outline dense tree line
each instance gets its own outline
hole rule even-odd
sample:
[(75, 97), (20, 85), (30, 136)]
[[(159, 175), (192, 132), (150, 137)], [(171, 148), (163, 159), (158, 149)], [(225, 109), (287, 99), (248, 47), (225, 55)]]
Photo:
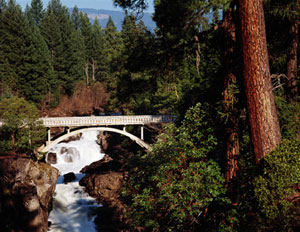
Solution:
[[(299, 78), (299, 31), (300, 9), (299, 0), (259, 0), (255, 1), (243, 0), (155, 0), (155, 11), (153, 17), (157, 25), (154, 34), (148, 31), (142, 21), (137, 20), (138, 16), (147, 6), (147, 0), (113, 0), (114, 3), (130, 11), (135, 10), (137, 15), (126, 12), (121, 31), (117, 31), (111, 17), (105, 28), (101, 28), (97, 18), (92, 25), (87, 16), (74, 7), (72, 14), (57, 0), (51, 0), (45, 10), (40, 0), (33, 0), (24, 13), (14, 0), (0, 0), (0, 96), (2, 100), (0, 118), (5, 114), (5, 102), (12, 96), (23, 97), (40, 108), (43, 101), (53, 108), (63, 95), (72, 95), (79, 81), (89, 87), (99, 81), (109, 95), (108, 104), (103, 107), (107, 111), (118, 111), (128, 114), (149, 114), (162, 113), (178, 115), (177, 125), (165, 128), (151, 152), (133, 157), (129, 162), (129, 178), (121, 196), (128, 207), (128, 215), (134, 225), (150, 231), (290, 231), (299, 229), (299, 133), (300, 129)], [(17, 143), (12, 142), (10, 146), (17, 153)], [(11, 135), (16, 136), (16, 131), (11, 130)], [(17, 98), (11, 98), (17, 102), (22, 102)]]
[[(34, 103), (39, 107), (45, 101), (52, 106), (57, 105), (62, 95), (72, 95), (77, 83), (83, 81), (88, 86), (100, 81), (111, 95), (111, 102), (109, 110), (134, 112), (133, 110), (139, 108), (147, 100), (135, 99), (145, 97), (140, 95), (127, 96), (134, 91), (125, 89), (128, 85), (136, 89), (134, 85), (152, 78), (140, 74), (146, 68), (149, 57), (153, 54), (149, 54), (153, 40), (153, 36), (146, 28), (142, 22), (138, 22), (133, 15), (126, 15), (122, 31), (118, 31), (110, 17), (106, 27), (102, 29), (97, 18), (92, 25), (86, 14), (80, 13), (75, 5), (72, 13), (57, 0), (51, 0), (45, 10), (41, 0), (34, 0), (26, 8), (24, 13), (14, 0), (6, 2), (1, 0), (1, 41), (1, 68), (0, 72), (1, 78), (1, 96), (16, 95)], [(136, 83), (129, 84), (131, 78), (128, 73), (134, 77)], [(118, 93), (120, 88), (123, 93)]]

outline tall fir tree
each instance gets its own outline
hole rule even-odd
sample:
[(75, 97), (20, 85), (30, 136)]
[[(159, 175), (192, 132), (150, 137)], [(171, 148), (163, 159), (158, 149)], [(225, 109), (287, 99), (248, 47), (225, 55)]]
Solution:
[(32, 0), (31, 3), (30, 8), (29, 10), (32, 17), (33, 21), (35, 24), (35, 25), (39, 26), (44, 16), (43, 2), (40, 0)]
[(26, 97), (27, 100), (39, 103), (50, 90), (52, 75), (52, 71), (49, 59), (48, 49), (45, 45), (43, 38), (40, 36), (39, 31), (36, 27), (31, 27), (21, 10), (22, 9), (11, 0), (8, 4), (7, 9), (0, 15), (2, 16), (0, 31), (1, 29), (0, 43), (2, 48), (1, 51), (3, 59), (0, 60), (1, 72), (1, 81), (5, 81), (10, 88), (16, 93), (18, 92), (20, 95)]
[(72, 11), (72, 19), (76, 30), (80, 28), (80, 21), (79, 10), (77, 6), (78, 5), (75, 5)]
[(244, 64), (244, 79), (250, 125), (252, 142), (257, 163), (265, 156), (273, 150), (281, 141), (281, 134), (271, 85), (268, 55), (266, 37), (263, 3), (263, 0), (256, 1), (254, 5), (251, 0), (238, 0), (242, 37), (243, 58)]
[(41, 24), (41, 32), (47, 43), (49, 50), (50, 50), (51, 60), (55, 73), (62, 91), (67, 94), (72, 94), (74, 88), (77, 81), (82, 80), (84, 75), (84, 71), (83, 66), (84, 66), (83, 53), (82, 55), (83, 50), (81, 38), (76, 30), (69, 13), (66, 7), (62, 6), (59, 0), (53, 0), (49, 3), (46, 14)]
[(102, 81), (103, 72), (104, 60), (104, 52), (103, 54), (104, 46), (104, 33), (97, 18), (95, 18), (94, 23), (92, 27), (92, 33), (91, 46), (93, 51), (91, 55), (92, 76), (92, 78), (95, 82), (95, 80)]
[(123, 45), (119, 65), (120, 63), (121, 68), (118, 74), (118, 93), (117, 95), (120, 103), (125, 109), (133, 111), (134, 113), (143, 114), (147, 112), (151, 112), (151, 105), (153, 93), (155, 92), (155, 78), (153, 78), (153, 61), (155, 50), (152, 49), (154, 41), (150, 32), (148, 32), (143, 22), (141, 21), (137, 24), (135, 16), (126, 14), (123, 21), (121, 34)]
[(123, 107), (119, 105), (117, 96), (118, 88), (117, 90), (118, 82), (118, 76), (121, 71), (122, 67), (121, 62), (120, 64), (120, 59), (122, 59), (121, 54), (123, 48), (123, 44), (120, 32), (118, 32), (114, 23), (111, 17), (109, 17), (108, 21), (104, 30), (104, 48), (103, 52), (104, 58), (103, 74), (103, 79), (107, 84), (107, 88), (110, 93), (109, 104), (110, 110), (114, 111), (119, 110)]
[(85, 62), (84, 66), (86, 81), (87, 85), (91, 84), (90, 83), (91, 75), (92, 72), (91, 67), (92, 60), (91, 62), (91, 57), (93, 52), (92, 47), (92, 26), (86, 13), (84, 13), (80, 12), (79, 17), (80, 15), (80, 26), (81, 32), (83, 36), (85, 48), (84, 55)]

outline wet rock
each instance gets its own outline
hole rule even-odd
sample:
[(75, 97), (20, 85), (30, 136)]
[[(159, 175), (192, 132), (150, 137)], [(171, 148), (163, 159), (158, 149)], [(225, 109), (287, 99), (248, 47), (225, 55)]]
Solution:
[(119, 172), (108, 172), (110, 173), (102, 174), (96, 174), (88, 175), (81, 179), (79, 184), (85, 187), (88, 193), (92, 196), (102, 201), (108, 201), (116, 199), (118, 199), (121, 186), (122, 186), (123, 174)]
[(47, 154), (46, 161), (47, 163), (52, 164), (56, 164), (57, 162), (57, 154), (55, 153), (50, 152)]
[(9, 159), (1, 160), (0, 165), (0, 231), (22, 231), (43, 232), (47, 231), (48, 225), (48, 207), (54, 192), (58, 175), (58, 170), (44, 163), (38, 163), (26, 158), (18, 158), (14, 159)]
[(122, 164), (118, 161), (117, 160), (113, 160), (109, 155), (105, 155), (101, 160), (94, 162), (89, 165), (85, 167), (80, 171), (81, 173), (92, 174), (98, 174), (107, 172), (112, 171), (117, 171), (121, 168)]
[(71, 142), (72, 141), (76, 141), (80, 140), (81, 136), (82, 138), (82, 133), (78, 133), (80, 134), (77, 134), (73, 136), (71, 136), (64, 140), (65, 143)]
[(123, 173), (119, 172), (109, 172), (109, 173), (86, 175), (80, 182), (80, 185), (84, 186), (86, 190), (91, 196), (96, 198), (104, 207), (99, 208), (95, 222), (100, 232), (101, 231), (130, 231), (129, 227), (124, 216), (125, 214), (125, 209), (124, 205), (120, 199), (119, 193), (122, 186), (123, 178)]
[(76, 177), (74, 173), (72, 172), (66, 174), (62, 176), (64, 176), (64, 183), (66, 184), (76, 179)]
[(75, 162), (73, 161), (78, 160), (80, 159), (80, 155), (79, 151), (75, 148), (72, 147), (68, 148), (62, 147), (61, 149), (61, 153), (63, 158), (65, 162), (70, 163)]
[(108, 133), (106, 133), (102, 131), (100, 131), (97, 137), (97, 142), (100, 146), (101, 148), (101, 152), (104, 153), (106, 153), (104, 152), (108, 149), (109, 145), (109, 141), (108, 141), (111, 137), (112, 136)]

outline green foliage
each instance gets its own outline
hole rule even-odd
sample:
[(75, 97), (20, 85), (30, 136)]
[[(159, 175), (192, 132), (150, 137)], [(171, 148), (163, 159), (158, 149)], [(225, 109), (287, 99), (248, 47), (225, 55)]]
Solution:
[(33, 21), (35, 25), (39, 26), (43, 17), (44, 17), (44, 13), (45, 13), (43, 9), (43, 2), (40, 0), (32, 0), (31, 3), (29, 11), (30, 16), (31, 16)]
[(60, 0), (50, 0), (47, 10), (40, 26), (42, 34), (48, 46), (50, 53), (51, 61), (54, 71), (56, 80), (58, 80), (57, 84), (62, 88), (63, 92), (69, 95), (72, 94), (76, 83), (84, 78), (84, 45), (82, 35), (76, 30), (67, 8), (61, 5)]
[(279, 1), (275, 0), (264, 0), (265, 6), (267, 9), (267, 13), (272, 15), (276, 17), (280, 17), (283, 20), (291, 20), (289, 21), (299, 20), (300, 14), (299, 15), (300, 9), (299, 1), (297, 0), (283, 0)]
[(14, 3), (14, 1), (10, 1), (6, 9), (1, 13), (0, 28), (0, 54), (1, 58), (0, 63), (0, 82), (5, 84), (16, 93), (17, 92), (28, 100), (39, 104), (43, 98), (51, 89), (51, 82), (53, 75), (53, 71), (50, 62), (50, 58), (46, 44), (41, 36), (38, 28), (27, 21), (19, 6)]
[(216, 138), (214, 136), (213, 129), (210, 127), (207, 112), (202, 105), (198, 104), (188, 111), (182, 126), (177, 129), (173, 125), (169, 125), (166, 129), (165, 133), (161, 134), (157, 142), (152, 148), (151, 152), (133, 161), (133, 167), (126, 185), (122, 194), (127, 200), (129, 208), (130, 216), (137, 225), (143, 226), (150, 230), (161, 231), (192, 231), (199, 227), (200, 219), (206, 212), (210, 205), (217, 201), (227, 201), (223, 196), (226, 190), (223, 186), (224, 180), (219, 166), (215, 161), (211, 159), (211, 154), (214, 150), (217, 144)]
[(281, 129), (282, 136), (285, 138), (293, 138), (297, 137), (300, 131), (300, 103), (296, 102), (297, 103), (288, 103), (285, 96), (283, 94), (281, 89), (276, 91), (275, 97), (275, 101), (278, 111), (279, 120)]
[(155, 78), (153, 74), (154, 58), (154, 51), (153, 47), (154, 41), (153, 37), (142, 22), (137, 22), (135, 16), (126, 14), (123, 23), (121, 33), (122, 42), (121, 53), (119, 57), (119, 62), (118, 73), (116, 73), (117, 79), (116, 105), (123, 111), (128, 113), (133, 112), (140, 114), (153, 111), (151, 103), (155, 89)]
[(38, 120), (40, 114), (37, 108), (32, 104), (28, 102), (22, 98), (13, 97), (1, 100), (0, 105), (0, 117), (3, 124), (0, 128), (1, 144), (0, 146), (1, 150), (1, 154), (31, 153), (34, 149), (41, 145), (41, 141), (44, 139), (46, 130), (45, 129)]
[(255, 196), (258, 202), (260, 211), (264, 218), (264, 226), (270, 227), (279, 231), (288, 231), (292, 226), (291, 221), (293, 217), (291, 210), (292, 203), (286, 199), (296, 192), (295, 191), (294, 187), (298, 186), (300, 179), (300, 174), (299, 170), (300, 162), (300, 140), (283, 140), (280, 145), (261, 161), (263, 165), (262, 174), (257, 177), (254, 182), (254, 190)]

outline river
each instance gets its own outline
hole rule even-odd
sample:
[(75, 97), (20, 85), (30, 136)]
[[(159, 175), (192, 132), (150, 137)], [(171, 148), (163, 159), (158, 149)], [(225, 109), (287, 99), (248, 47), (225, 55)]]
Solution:
[[(79, 140), (66, 143), (61, 143), (49, 152), (57, 153), (57, 164), (51, 165), (59, 169), (60, 175), (57, 181), (56, 190), (54, 195), (53, 208), (49, 216), (49, 221), (51, 222), (50, 231), (55, 232), (97, 232), (96, 227), (93, 221), (96, 216), (95, 210), (102, 205), (97, 204), (94, 198), (90, 197), (84, 191), (83, 187), (79, 185), (79, 180), (85, 175), (78, 172), (84, 167), (95, 161), (102, 159), (104, 155), (100, 153), (100, 146), (96, 143), (98, 131), (92, 131), (88, 132), (84, 132)], [(76, 176), (76, 180), (66, 184), (63, 183), (63, 175), (72, 171)]]

